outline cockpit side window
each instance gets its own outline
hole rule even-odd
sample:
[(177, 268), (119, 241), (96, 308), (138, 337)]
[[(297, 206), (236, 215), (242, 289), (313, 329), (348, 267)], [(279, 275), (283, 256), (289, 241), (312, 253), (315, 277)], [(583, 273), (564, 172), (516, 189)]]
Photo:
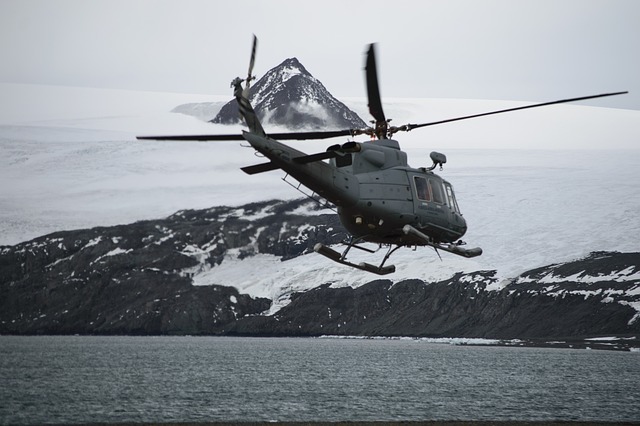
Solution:
[(460, 211), (457, 204), (453, 190), (452, 186), (448, 183), (445, 182), (445, 186), (447, 198), (450, 206), (453, 210), (459, 213)]
[(418, 199), (425, 201), (430, 201), (431, 198), (426, 178), (415, 176), (414, 179), (415, 184), (416, 192)]
[(442, 204), (445, 202), (441, 184), (438, 180), (433, 179), (429, 179), (429, 186), (431, 190), (433, 201)]

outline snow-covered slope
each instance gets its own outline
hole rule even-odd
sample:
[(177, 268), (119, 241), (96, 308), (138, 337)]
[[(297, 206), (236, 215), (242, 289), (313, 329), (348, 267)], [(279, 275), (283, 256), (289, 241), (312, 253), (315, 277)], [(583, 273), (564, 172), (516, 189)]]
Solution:
[[(236, 133), (239, 129), (204, 123), (194, 117), (167, 112), (180, 103), (227, 100), (228, 96), (213, 97), (57, 88), (37, 88), (0, 85), (2, 110), (0, 132), (0, 244), (14, 244), (52, 231), (132, 222), (141, 219), (164, 217), (180, 209), (239, 204), (257, 200), (298, 198), (300, 194), (282, 182), (278, 171), (251, 177), (240, 172), (239, 167), (262, 161), (240, 143), (137, 142), (135, 134)], [(526, 269), (577, 258), (598, 250), (640, 251), (640, 207), (640, 112), (564, 105), (418, 130), (397, 136), (412, 166), (428, 166), (430, 150), (445, 151), (449, 161), (441, 174), (454, 184), (461, 208), (470, 226), (465, 240), (484, 249), (484, 255), (471, 261), (444, 254), (441, 261), (431, 249), (399, 250), (391, 259), (399, 271), (390, 278), (445, 278), (458, 271), (497, 269), (502, 277), (514, 277)], [(308, 274), (321, 275), (334, 284), (368, 282), (371, 275), (345, 268), (312, 253), (286, 262), (268, 258), (228, 259), (218, 268), (196, 278), (199, 284), (233, 278), (238, 286), (264, 293), (274, 284), (301, 283)], [(386, 116), (394, 118), (394, 123), (421, 122), (512, 106), (512, 102), (408, 99), (384, 99)], [(298, 148), (309, 153), (324, 151), (327, 142), (298, 142)], [(365, 99), (350, 99), (345, 102), (358, 113), (367, 112)], [(259, 277), (261, 285), (244, 277)]]

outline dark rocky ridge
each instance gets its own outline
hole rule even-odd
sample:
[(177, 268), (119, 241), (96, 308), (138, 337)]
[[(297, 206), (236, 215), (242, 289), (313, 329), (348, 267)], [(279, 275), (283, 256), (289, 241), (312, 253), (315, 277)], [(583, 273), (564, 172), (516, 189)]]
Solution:
[[(354, 112), (328, 92), (321, 82), (312, 76), (296, 58), (289, 58), (276, 67), (270, 70), (250, 88), (249, 98), (259, 119), (266, 125), (280, 125), (294, 130), (305, 129), (328, 130), (337, 130), (367, 127), (365, 122)], [(237, 103), (234, 99), (225, 104), (211, 122), (221, 124), (241, 124)]]
[[(637, 313), (633, 308), (615, 303), (603, 303), (599, 297), (586, 298), (580, 294), (566, 293), (558, 298), (512, 284), (499, 291), (485, 291), (486, 284), (492, 280), (494, 272), (482, 272), (475, 277), (481, 276), (488, 281), (472, 284), (465, 282), (466, 274), (458, 274), (445, 282), (427, 283), (420, 280), (406, 280), (394, 284), (388, 280), (376, 280), (358, 288), (331, 288), (327, 285), (297, 295), (290, 305), (286, 306), (267, 321), (255, 318), (246, 318), (233, 324), (231, 330), (239, 334), (296, 335), (347, 335), (486, 338), (497, 339), (566, 339), (580, 337), (626, 335), (640, 336), (640, 321), (631, 321)], [(622, 258), (637, 263), (636, 254), (607, 254), (603, 262), (610, 260), (617, 262)], [(618, 288), (629, 287), (618, 283)]]
[(207, 286), (192, 286), (191, 274), (203, 265), (218, 265), (230, 250), (237, 250), (242, 258), (265, 252), (286, 260), (311, 251), (315, 243), (336, 244), (346, 236), (335, 214), (295, 214), (314, 205), (307, 200), (258, 202), (244, 206), (181, 211), (165, 219), (83, 230), (59, 232), (16, 245), (0, 247), (0, 334), (217, 334), (279, 336), (351, 335), (376, 336), (482, 337), (504, 339), (564, 339), (593, 336), (633, 336), (640, 346), (640, 315), (636, 307), (640, 301), (640, 279), (626, 279), (640, 273), (640, 253), (594, 253), (589, 258), (527, 271), (499, 290), (486, 290), (498, 281), (494, 270), (458, 274), (445, 281), (428, 283), (418, 280), (374, 280), (357, 288), (332, 288), (319, 277), (308, 277), (315, 282), (312, 290), (292, 295), (292, 302), (272, 316), (263, 315), (272, 301), (239, 293), (230, 283)]
[[(228, 249), (240, 248), (240, 257), (266, 252), (286, 259), (311, 251), (315, 240), (335, 244), (344, 238), (336, 215), (309, 216), (292, 214), (292, 210), (308, 204), (308, 199), (286, 202), (255, 203), (238, 208), (220, 207), (203, 210), (184, 210), (162, 220), (142, 221), (127, 225), (58, 232), (10, 247), (0, 247), (0, 333), (54, 334), (63, 333), (120, 334), (196, 334), (218, 332), (222, 326), (247, 315), (255, 315), (268, 309), (272, 301), (239, 294), (235, 288), (226, 286), (193, 287), (189, 270), (199, 265), (193, 254), (204, 256), (203, 262), (212, 265), (219, 264)], [(248, 221), (242, 217), (268, 212), (268, 216)], [(312, 226), (300, 236), (299, 227), (308, 224)], [(189, 250), (196, 247), (206, 247), (206, 252), (200, 253)], [(285, 214), (288, 225), (283, 227), (282, 220)]]

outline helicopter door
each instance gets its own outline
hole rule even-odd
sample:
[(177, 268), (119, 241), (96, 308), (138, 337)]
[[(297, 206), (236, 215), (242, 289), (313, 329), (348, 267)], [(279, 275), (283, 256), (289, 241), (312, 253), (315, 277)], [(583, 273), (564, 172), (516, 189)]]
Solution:
[(418, 226), (432, 235), (444, 240), (450, 240), (455, 237), (450, 232), (452, 220), (455, 221), (455, 208), (451, 207), (449, 203), (455, 203), (449, 200), (447, 191), (442, 179), (435, 175), (423, 175), (414, 175), (412, 179), (414, 187), (414, 213), (418, 221)]

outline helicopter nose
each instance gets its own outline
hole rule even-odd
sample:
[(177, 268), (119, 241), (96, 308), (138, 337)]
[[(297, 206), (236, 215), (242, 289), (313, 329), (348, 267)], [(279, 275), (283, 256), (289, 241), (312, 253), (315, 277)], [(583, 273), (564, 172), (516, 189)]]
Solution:
[(466, 221), (461, 215), (457, 215), (456, 220), (460, 234), (460, 238), (461, 237), (467, 232), (467, 226)]

